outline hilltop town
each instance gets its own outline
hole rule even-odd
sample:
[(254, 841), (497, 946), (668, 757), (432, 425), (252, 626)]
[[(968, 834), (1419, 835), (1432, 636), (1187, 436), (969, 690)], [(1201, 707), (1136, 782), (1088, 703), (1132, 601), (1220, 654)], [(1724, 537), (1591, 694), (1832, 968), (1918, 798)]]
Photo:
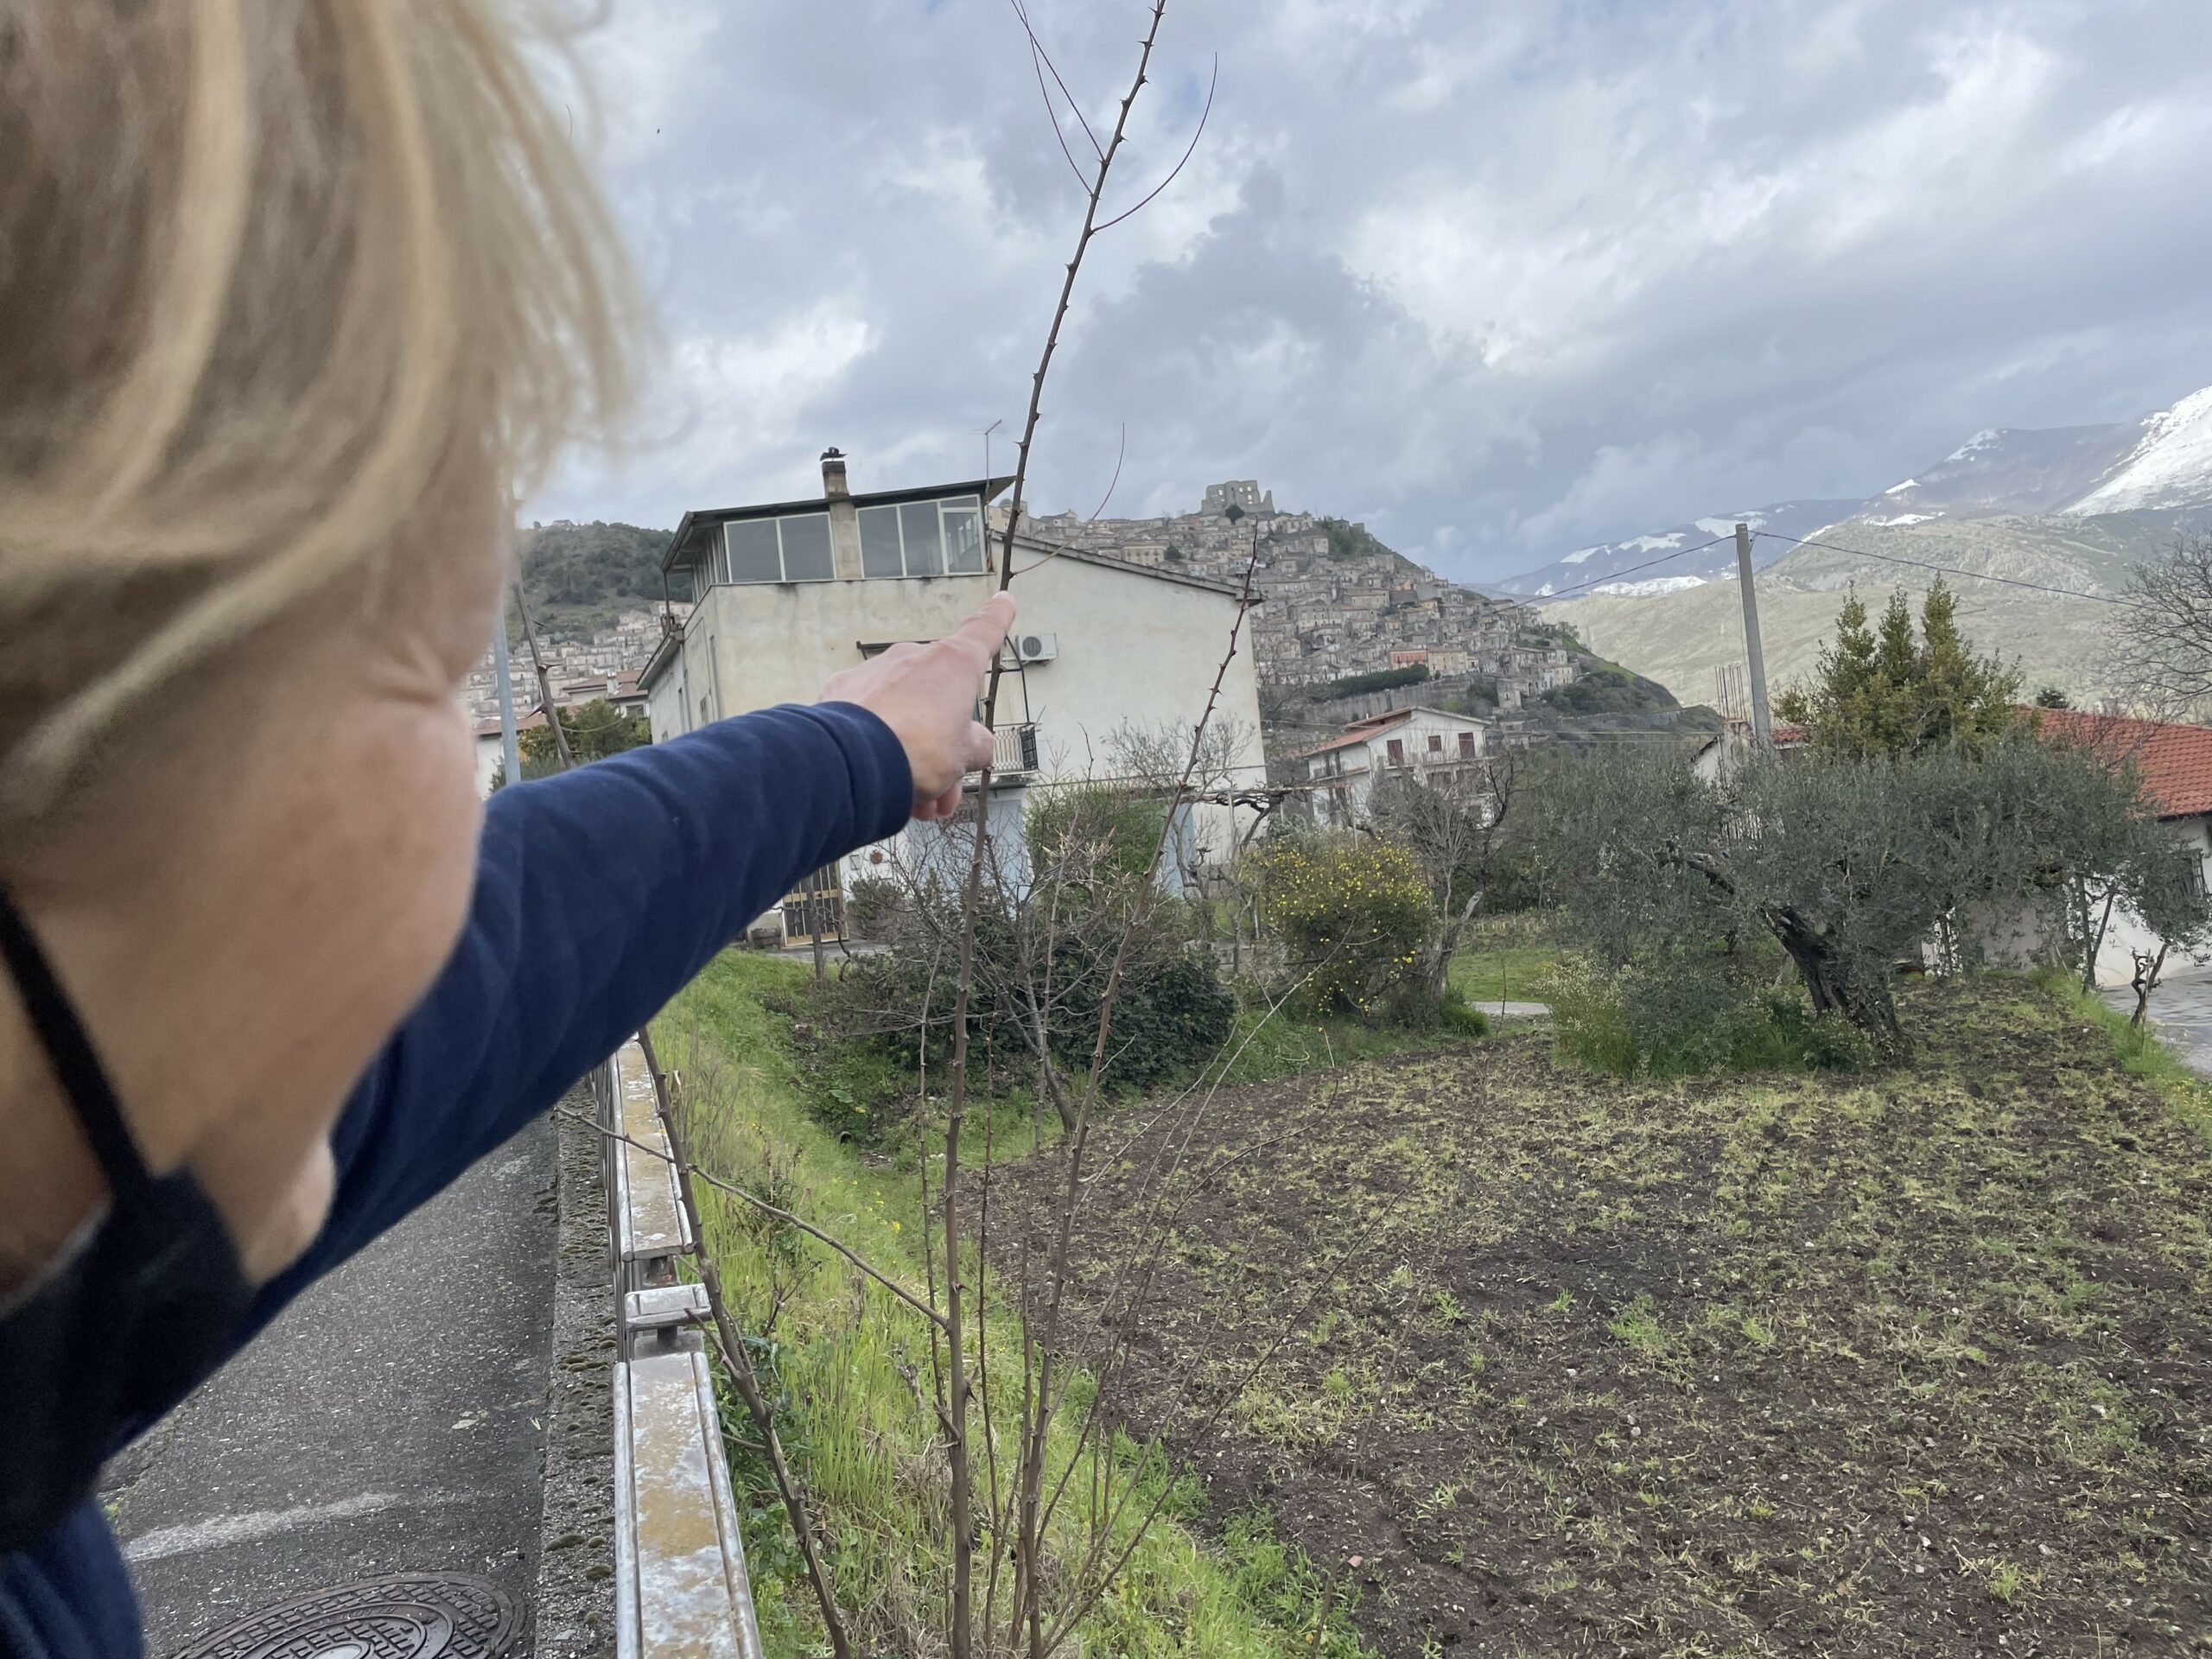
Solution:
[(1426, 668), (1440, 696), (1474, 694), (1503, 711), (1576, 677), (1577, 665), (1565, 639), (1529, 607), (1449, 582), (1384, 546), (1361, 525), (1301, 511), (1281, 511), (1255, 480), (1211, 485), (1195, 512), (1146, 519), (1085, 519), (1072, 512), (1024, 518), (1023, 531), (1037, 539), (1105, 554), (1142, 566), (1240, 582), (1256, 537), (1255, 588), (1263, 602), (1252, 624), (1257, 670), (1264, 687), (1311, 688), (1393, 670)]
[[(1423, 700), (1474, 700), (1506, 713), (1578, 677), (1582, 658), (1534, 607), (1452, 583), (1383, 545), (1360, 524), (1275, 506), (1274, 493), (1244, 479), (1210, 486), (1195, 512), (1144, 519), (1084, 518), (1073, 512), (1023, 518), (1023, 534), (1153, 569), (1240, 583), (1256, 536), (1255, 590), (1262, 602), (1249, 623), (1258, 676), (1264, 689), (1308, 696), (1370, 676), (1426, 671)], [(648, 582), (628, 569), (602, 573), (598, 585), (577, 586), (575, 546), (613, 539), (656, 551), (666, 543), (666, 532), (563, 523), (532, 527), (524, 556), (525, 583), (541, 594), (539, 640), (556, 702), (637, 696), (637, 677), (663, 637), (664, 609), (679, 621), (690, 607), (682, 600), (610, 611), (623, 597), (643, 598)], [(487, 721), (497, 715), (495, 676), (489, 652), (468, 677), (462, 695), (474, 716)], [(527, 650), (518, 639), (510, 671), (518, 708), (532, 709), (539, 699)], [(557, 602), (576, 593), (606, 602), (595, 610)]]
[[(539, 645), (556, 703), (563, 705), (606, 698), (620, 701), (635, 698), (639, 674), (664, 636), (663, 611), (658, 607), (622, 610), (610, 626), (594, 630), (587, 639), (549, 630), (541, 632)], [(489, 650), (465, 678), (461, 696), (472, 717), (480, 721), (493, 720), (498, 715), (498, 678)], [(534, 709), (539, 701), (535, 671), (526, 645), (516, 640), (511, 652), (509, 671), (515, 707), (522, 712)], [(690, 609), (689, 604), (677, 601), (667, 608), (679, 620)]]

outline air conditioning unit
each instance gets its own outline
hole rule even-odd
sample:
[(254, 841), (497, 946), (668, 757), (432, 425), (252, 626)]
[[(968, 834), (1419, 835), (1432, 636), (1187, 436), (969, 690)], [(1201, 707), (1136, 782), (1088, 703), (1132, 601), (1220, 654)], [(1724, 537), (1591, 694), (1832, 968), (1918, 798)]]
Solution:
[(1058, 653), (1057, 634), (1049, 632), (1024, 632), (1014, 636), (1016, 660), (1023, 665), (1052, 662), (1056, 659)]

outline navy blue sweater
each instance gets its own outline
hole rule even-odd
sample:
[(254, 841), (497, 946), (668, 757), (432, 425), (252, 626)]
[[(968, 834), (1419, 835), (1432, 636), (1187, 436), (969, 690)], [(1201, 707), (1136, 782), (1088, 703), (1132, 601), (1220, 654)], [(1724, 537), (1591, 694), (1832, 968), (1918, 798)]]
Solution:
[[(353, 1091), (332, 1136), (338, 1177), (333, 1209), (309, 1252), (261, 1293), (241, 1348), (304, 1289), (425, 1202), (562, 1096), (805, 873), (899, 829), (909, 817), (912, 782), (901, 745), (877, 717), (849, 704), (766, 710), (496, 795), (489, 804), (470, 916), (454, 957)], [(0, 1649), (16, 1659), (136, 1659), (143, 1649), (139, 1618), (124, 1562), (96, 1501), (36, 1546), (0, 1560)]]

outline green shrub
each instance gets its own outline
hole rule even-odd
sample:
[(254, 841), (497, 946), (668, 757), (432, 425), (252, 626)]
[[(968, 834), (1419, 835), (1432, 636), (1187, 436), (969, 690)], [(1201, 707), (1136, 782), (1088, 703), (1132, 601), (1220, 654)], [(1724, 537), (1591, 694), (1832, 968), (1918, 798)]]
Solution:
[(1311, 701), (1325, 701), (1400, 688), (1424, 683), (1431, 677), (1431, 671), (1425, 663), (1344, 677), (1316, 686), (1306, 694)]
[(1154, 797), (1104, 785), (1081, 784), (1052, 790), (1029, 804), (1023, 823), (1023, 836), (1033, 868), (1040, 874), (1058, 870), (1081, 882), (1141, 878), (1150, 873), (1161, 842), (1166, 804)]
[[(1115, 1084), (1138, 1088), (1150, 1087), (1211, 1058), (1230, 1039), (1238, 1006), (1209, 957), (1171, 961), (1125, 988), (1114, 1014), (1106, 1077)], [(1088, 1064), (1096, 1020), (1095, 1006), (1076, 1031), (1071, 1063)]]
[(1837, 1013), (1816, 1017), (1799, 990), (1759, 988), (1750, 965), (1719, 957), (1639, 962), (1610, 972), (1572, 955), (1546, 972), (1538, 988), (1551, 1007), (1556, 1041), (1562, 1053), (1591, 1069), (1626, 1077), (1669, 1077), (1716, 1071), (1858, 1070), (1876, 1060), (1872, 1039)]
[(888, 925), (899, 912), (904, 904), (904, 890), (900, 883), (893, 878), (865, 874), (854, 879), (846, 898), (845, 912), (861, 938), (872, 940), (882, 938)]
[[(897, 949), (848, 962), (836, 976), (778, 1006), (795, 1019), (794, 1039), (809, 1056), (801, 1077), (809, 1107), (821, 1121), (867, 1144), (881, 1144), (903, 1124), (920, 1079), (926, 1009), (926, 1062), (933, 1090), (940, 1087), (953, 1049), (951, 977), (917, 950)], [(1102, 1080), (1116, 1090), (1148, 1088), (1210, 1061), (1230, 1039), (1238, 1007), (1210, 956), (1187, 956), (1170, 932), (1142, 936), (1130, 952), (1116, 1000)], [(1007, 970), (1014, 953), (1011, 931), (1003, 915), (988, 909), (977, 919), (977, 976), (968, 1009), (970, 1077), (987, 1088), (994, 1068), (1002, 1085), (1029, 1086), (1036, 1078), (1019, 977)], [(1078, 1080), (1091, 1065), (1109, 953), (1079, 938), (1062, 942), (1055, 950), (1047, 1037), (1057, 1066)]]
[(1418, 963), (1433, 922), (1427, 887), (1412, 853), (1393, 843), (1362, 836), (1288, 839), (1267, 850), (1261, 861), (1262, 892), (1267, 914), (1285, 939), (1294, 971), (1306, 980), (1294, 1002), (1303, 1010), (1379, 1015), (1403, 1009), (1421, 980)]
[(1464, 994), (1457, 987), (1448, 986), (1433, 1008), (1435, 1028), (1445, 1034), (1469, 1038), (1481, 1038), (1490, 1034), (1492, 1026), (1488, 1016), (1467, 1002)]

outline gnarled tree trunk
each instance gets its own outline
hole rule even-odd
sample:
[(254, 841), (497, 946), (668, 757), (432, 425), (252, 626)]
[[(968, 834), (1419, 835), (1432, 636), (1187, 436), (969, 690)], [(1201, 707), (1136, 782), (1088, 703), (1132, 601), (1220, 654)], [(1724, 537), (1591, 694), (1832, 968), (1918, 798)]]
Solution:
[(1816, 1014), (1838, 1012), (1872, 1039), (1878, 1052), (1887, 1058), (1903, 1053), (1905, 1044), (1892, 995), (1885, 981), (1866, 982), (1850, 974), (1820, 925), (1790, 906), (1767, 906), (1761, 916), (1798, 969)]

